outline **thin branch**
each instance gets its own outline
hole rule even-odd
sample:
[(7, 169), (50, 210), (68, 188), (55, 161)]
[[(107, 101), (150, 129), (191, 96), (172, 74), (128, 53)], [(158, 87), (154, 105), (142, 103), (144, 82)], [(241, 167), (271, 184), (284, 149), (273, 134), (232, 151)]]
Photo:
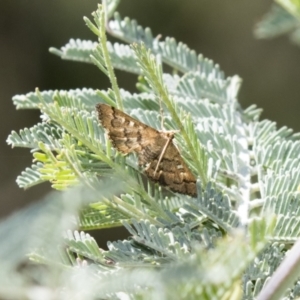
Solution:
[(98, 7), (98, 11), (100, 11), (99, 20), (100, 25), (99, 32), (99, 43), (101, 44), (101, 48), (105, 64), (108, 74), (108, 76), (111, 82), (112, 88), (115, 94), (116, 98), (117, 106), (120, 110), (124, 110), (119, 87), (117, 81), (111, 61), (108, 49), (107, 48), (107, 43), (105, 27), (106, 21), (105, 8), (102, 7), (104, 6), (99, 5)]
[(274, 300), (281, 299), (282, 296), (287, 289), (292, 286), (299, 276), (300, 270), (300, 240), (298, 240), (289, 252), (281, 264), (274, 273), (270, 280), (268, 282), (265, 287), (260, 293), (257, 298), (257, 300)]

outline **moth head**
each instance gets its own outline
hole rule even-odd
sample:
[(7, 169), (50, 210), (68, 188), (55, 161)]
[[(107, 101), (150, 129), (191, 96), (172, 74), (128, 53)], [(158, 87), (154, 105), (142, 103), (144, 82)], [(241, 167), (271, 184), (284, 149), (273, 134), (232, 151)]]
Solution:
[(168, 131), (163, 131), (164, 137), (170, 140), (172, 140), (174, 137), (175, 133), (177, 133), (180, 131), (176, 130), (172, 130)]

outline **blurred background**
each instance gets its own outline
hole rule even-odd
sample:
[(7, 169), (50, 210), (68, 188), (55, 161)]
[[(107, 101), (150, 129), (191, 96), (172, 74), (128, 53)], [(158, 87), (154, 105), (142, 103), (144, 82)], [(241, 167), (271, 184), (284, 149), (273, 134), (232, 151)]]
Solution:
[[(289, 42), (287, 36), (271, 40), (256, 40), (253, 35), (254, 26), (270, 8), (272, 1), (198, 0), (181, 1), (167, 0), (122, 0), (118, 10), (121, 15), (136, 19), (143, 26), (149, 26), (153, 31), (154, 36), (160, 34), (164, 37), (171, 36), (187, 44), (191, 48), (218, 63), (227, 76), (239, 75), (243, 80), (239, 98), (241, 105), (245, 108), (253, 103), (264, 109), (263, 117), (276, 121), (279, 127), (285, 125), (299, 132), (300, 128), (299, 116), (300, 106), (299, 96), (300, 92), (300, 49)], [(17, 111), (11, 101), (12, 95), (28, 93), (38, 87), (42, 90), (82, 88), (87, 87), (105, 89), (109, 86), (108, 80), (92, 65), (63, 61), (48, 52), (49, 47), (62, 47), (70, 38), (91, 39), (95, 40), (95, 37), (84, 24), (82, 16), (90, 16), (97, 6), (98, 0), (64, 0), (41, 1), (37, 0), (24, 0), (20, 1), (0, 1), (0, 95), (2, 106), (0, 110), (0, 217), (4, 217), (38, 199), (50, 191), (50, 185), (44, 184), (25, 191), (18, 188), (15, 182), (16, 177), (28, 166), (32, 164), (32, 157), (28, 149), (11, 149), (5, 142), (10, 131), (30, 127), (39, 121), (39, 111), (27, 110)], [(131, 91), (135, 90), (136, 76), (121, 72), (117, 72), (120, 86)]]

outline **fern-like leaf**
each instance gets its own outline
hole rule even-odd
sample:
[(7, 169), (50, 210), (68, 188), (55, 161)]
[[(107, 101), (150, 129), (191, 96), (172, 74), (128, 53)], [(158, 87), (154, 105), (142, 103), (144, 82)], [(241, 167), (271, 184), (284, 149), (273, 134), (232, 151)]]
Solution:
[(41, 183), (46, 181), (48, 179), (43, 179), (40, 170), (43, 166), (43, 164), (42, 163), (39, 163), (32, 165), (30, 168), (28, 167), (18, 176), (16, 181), (19, 187), (22, 188), (26, 189), (34, 186)]
[(159, 54), (162, 58), (164, 62), (168, 64), (175, 69), (185, 73), (191, 71), (199, 71), (207, 76), (211, 76), (215, 78), (223, 79), (224, 75), (219, 66), (201, 55), (197, 55), (195, 51), (191, 50), (183, 43), (177, 43), (174, 38), (168, 38), (163, 42), (159, 42), (158, 38), (153, 38), (152, 31), (148, 28), (144, 29), (134, 20), (130, 20), (127, 16), (123, 21), (118, 13), (114, 13), (114, 19), (109, 21), (109, 33), (129, 43), (139, 43), (143, 42), (147, 48), (151, 49), (155, 54)]
[(272, 38), (284, 34), (288, 33), (294, 29), (299, 25), (299, 21), (290, 13), (281, 6), (277, 4), (273, 4), (271, 9), (257, 25), (255, 31), (256, 37), (261, 38)]

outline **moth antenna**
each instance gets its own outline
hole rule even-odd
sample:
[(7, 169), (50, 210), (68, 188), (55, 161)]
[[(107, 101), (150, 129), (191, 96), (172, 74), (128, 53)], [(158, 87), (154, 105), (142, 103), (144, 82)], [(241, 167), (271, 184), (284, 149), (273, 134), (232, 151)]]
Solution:
[(163, 148), (160, 154), (159, 159), (156, 166), (154, 173), (154, 177), (155, 177), (160, 163), (164, 155), (167, 148), (170, 143), (170, 142), (173, 138), (172, 134), (168, 139)]

